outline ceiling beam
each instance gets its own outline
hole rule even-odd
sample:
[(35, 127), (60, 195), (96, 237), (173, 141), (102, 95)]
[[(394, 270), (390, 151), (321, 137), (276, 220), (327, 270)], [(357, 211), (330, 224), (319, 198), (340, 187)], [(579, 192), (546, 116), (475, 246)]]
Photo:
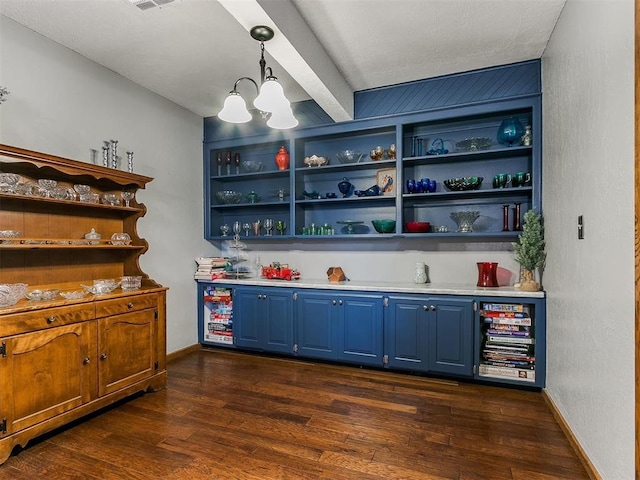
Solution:
[(254, 25), (265, 25), (271, 27), (275, 33), (274, 38), (265, 44), (265, 49), (335, 122), (352, 120), (354, 109), (353, 90), (343, 76), (293, 4), (288, 0), (217, 0), (248, 32)]

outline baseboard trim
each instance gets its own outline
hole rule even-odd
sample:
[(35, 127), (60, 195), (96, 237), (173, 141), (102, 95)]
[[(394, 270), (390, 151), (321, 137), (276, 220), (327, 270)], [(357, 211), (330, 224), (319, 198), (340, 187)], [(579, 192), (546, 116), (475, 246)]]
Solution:
[(176, 360), (193, 352), (198, 351), (202, 349), (202, 345), (198, 344), (192, 345), (171, 353), (167, 355), (167, 362), (170, 362)]
[(553, 415), (585, 469), (591, 480), (603, 480), (577, 440), (571, 429), (555, 404), (545, 389), (542, 389), (542, 396), (549, 407)]

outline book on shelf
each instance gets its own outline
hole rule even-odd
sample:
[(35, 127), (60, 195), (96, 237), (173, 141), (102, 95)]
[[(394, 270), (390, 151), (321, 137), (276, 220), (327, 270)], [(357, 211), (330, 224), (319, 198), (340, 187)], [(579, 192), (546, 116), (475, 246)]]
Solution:
[(510, 361), (510, 360), (527, 362), (531, 363), (535, 363), (535, 356), (531, 355), (524, 354), (524, 355), (504, 353), (492, 352), (483, 352), (483, 358), (487, 360), (491, 360)]
[(512, 344), (526, 344), (531, 345), (535, 343), (535, 339), (530, 337), (512, 337), (501, 335), (487, 335), (487, 342), (505, 343)]
[(518, 360), (490, 360), (489, 359), (485, 360), (486, 365), (499, 366), (509, 368), (516, 368), (531, 369), (531, 370), (535, 369), (535, 362), (524, 361)]
[(484, 323), (498, 325), (513, 325), (532, 326), (532, 319), (528, 317), (517, 318), (515, 317), (484, 317)]
[(479, 375), (484, 377), (499, 378), (531, 382), (535, 382), (535, 370), (500, 366), (489, 365), (481, 364), (479, 367)]
[(487, 328), (487, 334), (509, 338), (513, 337), (517, 338), (521, 338), (530, 337), (530, 331), (518, 330), (507, 330), (491, 328)]
[(488, 310), (498, 312), (525, 312), (525, 308), (528, 308), (523, 304), (519, 304), (497, 303), (485, 303), (481, 305), (483, 310)]
[(524, 312), (503, 312), (484, 310), (480, 310), (480, 315), (486, 318), (529, 318), (529, 314)]

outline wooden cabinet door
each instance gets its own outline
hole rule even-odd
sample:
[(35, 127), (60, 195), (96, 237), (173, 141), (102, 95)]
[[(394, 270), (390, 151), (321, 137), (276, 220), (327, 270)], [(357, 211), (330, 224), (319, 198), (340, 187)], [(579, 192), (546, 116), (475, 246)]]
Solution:
[(382, 366), (383, 358), (383, 314), (382, 295), (345, 295), (341, 293), (338, 299), (338, 304), (340, 312), (339, 319), (339, 342), (338, 359), (349, 362), (353, 362), (364, 365)]
[(388, 367), (399, 368), (421, 371), (427, 371), (428, 365), (428, 340), (429, 336), (428, 321), (428, 307), (426, 298), (422, 299), (418, 297), (389, 297), (388, 306), (385, 310), (385, 352), (388, 358)]
[(300, 356), (333, 360), (337, 360), (337, 295), (333, 293), (322, 293), (300, 292), (297, 297), (296, 304), (296, 342), (298, 346), (297, 352)]
[(70, 410), (90, 401), (95, 387), (95, 365), (96, 335), (94, 322), (85, 322), (57, 327), (49, 329), (2, 339), (0, 345), (4, 345), (6, 356), (0, 356), (0, 416), (7, 419), (6, 435), (14, 433)]
[(473, 352), (473, 301), (469, 299), (442, 298), (438, 299), (431, 297), (429, 301), (430, 308), (429, 335), (429, 371), (434, 372), (467, 376), (472, 376)]
[(265, 351), (291, 354), (293, 350), (293, 299), (291, 291), (280, 291), (276, 289), (270, 289), (266, 294), (266, 316), (263, 326), (263, 347)]
[(135, 312), (98, 319), (99, 395), (102, 396), (118, 390), (149, 377), (154, 374), (155, 370), (154, 364), (155, 360), (154, 324), (157, 317), (157, 310), (144, 310)]

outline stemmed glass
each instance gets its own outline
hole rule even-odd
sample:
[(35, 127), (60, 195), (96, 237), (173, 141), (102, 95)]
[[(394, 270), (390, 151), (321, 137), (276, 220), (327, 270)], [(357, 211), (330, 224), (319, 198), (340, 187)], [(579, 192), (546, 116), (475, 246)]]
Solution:
[(239, 235), (241, 231), (241, 224), (239, 221), (235, 221), (233, 225), (233, 231), (235, 235)]
[(253, 227), (253, 231), (255, 236), (260, 236), (260, 235), (262, 224), (263, 223), (259, 220), (255, 220), (252, 225)]
[(266, 235), (269, 236), (271, 236), (274, 225), (273, 221), (274, 220), (269, 218), (264, 220), (264, 224), (263, 224), (266, 231)]
[(39, 179), (38, 182), (39, 186), (44, 190), (46, 199), (47, 198), (51, 198), (51, 192), (57, 185), (57, 181), (50, 179)]
[(121, 194), (122, 199), (125, 201), (125, 205), (126, 207), (130, 207), (130, 201), (134, 198), (135, 194), (134, 192), (123, 191)]
[(275, 225), (275, 229), (278, 231), (280, 235), (283, 235), (286, 228), (286, 224), (284, 221), (280, 220), (278, 221), (277, 221)]
[(230, 229), (229, 225), (225, 224), (220, 227), (221, 235), (224, 237), (228, 236)]
[(245, 232), (245, 236), (249, 236), (249, 231), (251, 228), (251, 224), (249, 223), (244, 223), (242, 226), (242, 228)]

